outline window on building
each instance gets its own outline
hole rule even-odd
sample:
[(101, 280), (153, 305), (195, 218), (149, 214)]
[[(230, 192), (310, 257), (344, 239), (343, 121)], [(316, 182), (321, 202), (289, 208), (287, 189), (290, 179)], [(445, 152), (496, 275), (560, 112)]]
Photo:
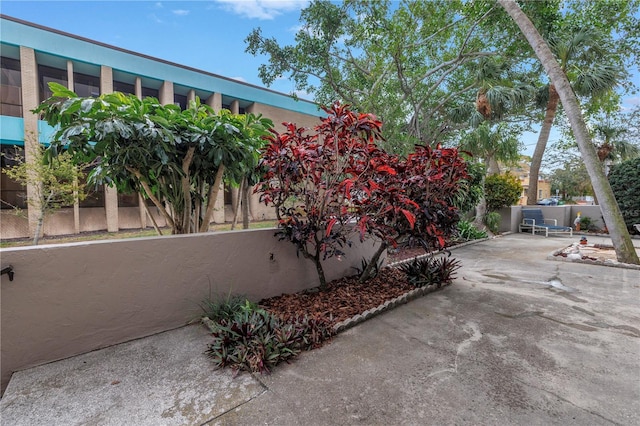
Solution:
[(158, 99), (159, 97), (159, 91), (160, 90), (147, 87), (142, 87), (142, 98), (151, 97)]
[(124, 94), (128, 94), (135, 95), (135, 86), (136, 85), (118, 81), (113, 80), (113, 90), (116, 92), (120, 92)]
[(543, 192), (542, 190), (538, 190), (538, 198), (543, 198)]
[(74, 91), (78, 96), (83, 97), (96, 97), (100, 95), (100, 78), (96, 76), (86, 75), (87, 74), (74, 73)]
[(40, 100), (41, 102), (51, 97), (52, 93), (49, 88), (48, 85), (49, 82), (54, 82), (62, 85), (68, 88), (68, 80), (67, 71), (62, 69), (54, 68), (42, 65), (38, 65), (39, 80)]
[(19, 60), (3, 57), (0, 58), (1, 77), (0, 81), (1, 85), (0, 90), (0, 115), (12, 116), (17, 117), (22, 117), (22, 104), (21, 81), (20, 64)]
[(137, 207), (139, 204), (139, 198), (137, 193), (129, 194), (118, 193), (118, 206), (121, 207)]
[(187, 97), (186, 95), (174, 94), (174, 103), (175, 105), (180, 107), (182, 109), (180, 110), (185, 110), (187, 107)]
[(4, 144), (0, 146), (0, 162), (2, 172), (0, 176), (0, 209), (11, 209), (15, 207), (25, 209), (28, 207), (27, 200), (27, 194), (26, 187), (14, 180), (8, 177), (4, 172), (7, 167), (11, 167), (17, 165), (20, 158), (24, 162), (24, 148)]

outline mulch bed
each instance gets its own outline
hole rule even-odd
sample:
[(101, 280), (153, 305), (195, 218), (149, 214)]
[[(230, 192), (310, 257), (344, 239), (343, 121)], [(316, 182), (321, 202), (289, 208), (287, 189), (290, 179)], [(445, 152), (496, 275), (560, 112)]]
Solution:
[[(407, 281), (405, 274), (397, 269), (388, 267), (382, 269), (377, 276), (364, 283), (359, 283), (357, 276), (345, 277), (328, 283), (325, 289), (321, 290), (317, 288), (294, 294), (285, 294), (263, 300), (259, 302), (262, 307), (284, 319), (289, 319), (306, 315), (311, 317), (322, 318), (332, 326), (366, 311), (378, 307), (387, 301), (403, 295), (416, 288)], [(421, 247), (416, 249), (405, 249), (389, 256), (388, 261), (390, 263), (412, 258), (426, 253)]]

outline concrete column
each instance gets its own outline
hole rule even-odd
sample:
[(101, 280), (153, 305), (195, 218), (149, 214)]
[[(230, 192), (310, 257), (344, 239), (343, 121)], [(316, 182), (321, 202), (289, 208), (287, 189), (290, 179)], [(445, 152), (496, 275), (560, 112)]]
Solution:
[(174, 104), (174, 93), (173, 82), (169, 81), (164, 81), (159, 91), (159, 100), (162, 105)]
[[(105, 186), (105, 212), (108, 232), (117, 232), (119, 229), (118, 202), (117, 190), (113, 187)], [(112, 68), (104, 65), (102, 65), (100, 75), (100, 90), (101, 94), (112, 93), (113, 91), (113, 72)]]
[(239, 103), (237, 100), (233, 100), (230, 105), (230, 109), (231, 113), (235, 114), (239, 114)]
[(74, 91), (74, 73), (73, 64), (71, 60), (67, 60), (66, 64), (67, 66), (67, 76), (68, 84), (67, 86), (69, 90)]
[[(30, 111), (38, 106), (39, 102), (39, 91), (37, 67), (34, 50), (20, 45), (21, 80), (22, 84), (22, 109), (24, 125), (24, 137), (25, 159), (27, 163), (33, 161), (34, 151), (39, 146), (38, 117)], [(38, 205), (28, 207), (27, 211), (28, 217), (29, 235), (33, 236), (36, 230), (38, 217)], [(35, 196), (38, 188), (34, 185), (27, 185), (27, 195), (29, 199)]]
[(222, 108), (222, 98), (220, 93), (214, 93), (206, 100), (206, 104), (213, 108), (214, 112), (219, 112)]
[(113, 72), (112, 68), (108, 66), (103, 65), (101, 66), (100, 81), (100, 93), (103, 94), (113, 93)]
[(195, 90), (192, 89), (188, 92), (187, 97), (187, 108), (191, 102), (194, 101), (195, 101), (196, 97)]
[(137, 99), (142, 99), (142, 86), (141, 79), (140, 77), (136, 77), (135, 82), (135, 95), (139, 98)]

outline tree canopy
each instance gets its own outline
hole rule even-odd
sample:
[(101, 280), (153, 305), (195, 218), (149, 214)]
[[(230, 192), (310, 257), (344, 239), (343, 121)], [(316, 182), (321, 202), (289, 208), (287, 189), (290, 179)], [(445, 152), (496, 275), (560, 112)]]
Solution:
[(122, 192), (138, 192), (146, 199), (150, 199), (164, 217), (174, 234), (208, 231), (219, 189), (224, 179), (236, 183), (255, 167), (264, 136), (272, 126), (272, 121), (252, 114), (235, 115), (226, 110), (217, 113), (197, 99), (184, 111), (174, 105), (161, 105), (156, 98), (139, 99), (135, 96), (118, 93), (104, 94), (96, 98), (82, 98), (57, 83), (49, 83), (53, 96), (42, 103), (34, 112), (42, 115), (49, 124), (58, 128), (49, 150), (53, 156), (64, 149), (78, 161), (96, 160), (98, 165), (91, 178), (113, 184)]

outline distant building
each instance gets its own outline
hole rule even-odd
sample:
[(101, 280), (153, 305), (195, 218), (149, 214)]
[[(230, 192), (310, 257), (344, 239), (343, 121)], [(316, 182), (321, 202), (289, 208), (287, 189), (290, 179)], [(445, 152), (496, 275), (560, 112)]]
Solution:
[[(47, 82), (56, 82), (66, 86), (80, 96), (95, 96), (116, 91), (135, 95), (141, 98), (149, 96), (156, 97), (164, 104), (175, 103), (183, 108), (197, 96), (216, 111), (226, 108), (235, 113), (256, 113), (271, 119), (281, 131), (281, 122), (294, 122), (301, 126), (310, 127), (316, 125), (321, 112), (315, 103), (303, 100), (297, 101), (288, 95), (207, 72), (130, 51), (6, 16), (0, 15), (1, 80), (0, 119), (0, 146), (2, 153), (2, 169), (10, 165), (14, 156), (24, 156), (24, 143), (46, 143), (53, 130), (30, 111), (51, 95)], [(49, 235), (73, 234), (87, 231), (132, 229), (150, 227), (150, 221), (138, 195), (118, 194), (114, 188), (103, 187), (75, 206), (64, 209), (45, 221), (44, 234)], [(26, 209), (25, 196), (31, 189), (23, 187), (2, 174), (0, 235), (2, 239), (30, 236), (35, 228), (35, 212), (29, 212), (28, 218), (17, 217), (13, 212), (11, 205)], [(231, 216), (231, 204), (238, 192), (225, 187), (225, 196), (216, 207), (214, 222), (230, 221)], [(268, 219), (274, 216), (273, 208), (262, 207), (254, 196), (250, 204), (254, 219)], [(154, 218), (162, 225), (163, 217), (154, 214)]]
[[(503, 167), (503, 171), (508, 171), (519, 179), (521, 184), (524, 187), (518, 205), (527, 205), (527, 199), (528, 201), (527, 192), (529, 187), (530, 165), (530, 159), (526, 158), (522, 158), (516, 166), (507, 167)], [(551, 197), (551, 182), (540, 175), (538, 180), (537, 189), (537, 201), (541, 199)]]

